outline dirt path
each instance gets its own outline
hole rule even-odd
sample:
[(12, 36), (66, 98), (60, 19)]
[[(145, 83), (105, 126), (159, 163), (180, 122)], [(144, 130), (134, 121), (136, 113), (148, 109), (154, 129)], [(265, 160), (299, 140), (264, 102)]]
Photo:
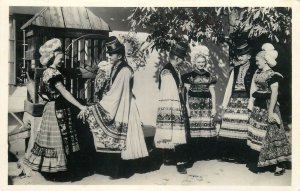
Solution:
[(24, 178), (22, 179), (16, 176), (19, 172), (15, 162), (9, 164), (9, 171), (8, 175), (12, 177), (12, 183), (15, 185), (58, 185), (207, 185), (205, 186), (214, 185), (251, 185), (260, 186), (264, 185), (281, 186), (287, 186), (291, 184), (291, 170), (287, 170), (283, 176), (276, 177), (270, 172), (266, 172), (258, 174), (255, 174), (249, 171), (244, 164), (238, 164), (219, 161), (215, 160), (209, 161), (197, 161), (192, 168), (188, 169), (188, 173), (185, 175), (177, 174), (175, 166), (166, 166), (162, 165), (159, 170), (154, 171), (142, 174), (137, 173), (128, 178), (123, 178), (114, 180), (110, 180), (109, 177), (99, 174), (95, 174), (85, 177), (81, 180), (76, 182), (58, 182), (48, 181), (38, 173), (29, 178)]

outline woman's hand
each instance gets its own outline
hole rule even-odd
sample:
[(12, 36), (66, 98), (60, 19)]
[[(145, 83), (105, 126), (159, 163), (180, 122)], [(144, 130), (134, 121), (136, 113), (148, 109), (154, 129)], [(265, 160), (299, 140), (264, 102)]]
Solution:
[(269, 112), (268, 115), (268, 122), (271, 123), (275, 123), (276, 121), (276, 119), (274, 117), (274, 113), (273, 112)]
[(83, 106), (79, 108), (81, 109), (81, 110), (77, 116), (77, 118), (82, 120), (84, 124), (86, 119), (87, 106)]
[(216, 109), (214, 108), (213, 107), (211, 111), (211, 115), (213, 118), (216, 114)]
[(87, 106), (81, 106), (80, 109), (82, 111), (86, 111), (87, 110)]
[(247, 107), (248, 111), (252, 112), (251, 111), (253, 110), (254, 102), (252, 99), (249, 99), (248, 106)]

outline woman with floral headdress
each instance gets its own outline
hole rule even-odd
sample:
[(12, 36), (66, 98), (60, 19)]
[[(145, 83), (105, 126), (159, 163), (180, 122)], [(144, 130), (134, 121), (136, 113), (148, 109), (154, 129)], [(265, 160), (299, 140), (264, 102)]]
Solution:
[[(44, 109), (40, 126), (33, 148), (27, 152), (23, 161), (24, 165), (24, 170), (27, 176), (29, 176), (30, 170), (25, 167), (30, 167), (31, 170), (40, 171), (38, 172), (55, 173), (70, 170), (70, 166), (69, 156), (74, 152), (79, 151), (79, 147), (77, 133), (72, 124), (70, 107), (70, 103), (83, 111), (87, 110), (87, 107), (82, 105), (74, 98), (70, 92), (65, 89), (64, 83), (64, 78), (59, 69), (62, 65), (63, 61), (63, 53), (61, 49), (62, 44), (59, 39), (53, 38), (55, 39), (48, 40), (44, 45), (40, 47), (39, 51), (41, 55), (40, 62), (43, 66), (47, 66), (47, 69), (43, 73), (42, 79), (41, 81), (39, 94), (46, 102)], [(70, 175), (74, 175), (73, 171)]]
[(251, 148), (259, 153), (258, 162), (257, 167), (263, 167), (275, 165), (276, 169), (274, 175), (277, 176), (282, 175), (285, 171), (284, 162), (291, 160), (291, 150), (290, 145), (285, 133), (279, 109), (279, 105), (277, 101), (279, 84), (283, 77), (280, 73), (272, 71), (272, 68), (277, 64), (276, 59), (278, 54), (271, 43), (265, 43), (262, 47), (262, 51), (259, 52), (256, 57), (256, 64), (258, 68), (254, 75), (251, 86), (251, 95), (248, 106), (248, 109), (252, 111), (250, 117), (250, 127), (248, 133), (248, 138), (247, 143)]
[(213, 145), (216, 141), (215, 139), (217, 134), (213, 119), (216, 113), (216, 103), (215, 92), (214, 88), (217, 81), (215, 77), (211, 73), (207, 71), (207, 66), (209, 59), (209, 49), (205, 46), (202, 45), (191, 48), (191, 59), (193, 66), (194, 70), (182, 76), (183, 83), (188, 84), (189, 88), (187, 98), (187, 108), (189, 108), (189, 113), (190, 135), (192, 139), (192, 143), (194, 142), (197, 146), (197, 147), (201, 146), (201, 150), (209, 148), (209, 151), (204, 152), (210, 155), (214, 149)]

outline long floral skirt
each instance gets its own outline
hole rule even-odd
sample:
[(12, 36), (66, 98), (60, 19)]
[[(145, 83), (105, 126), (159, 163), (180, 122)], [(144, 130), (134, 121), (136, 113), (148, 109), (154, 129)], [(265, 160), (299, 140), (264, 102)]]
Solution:
[(154, 138), (155, 147), (157, 148), (166, 149), (173, 149), (178, 145), (186, 144), (187, 142), (186, 119), (185, 120), (184, 116), (187, 116), (187, 114), (185, 115), (183, 108), (180, 102), (176, 100), (161, 100), (159, 103), (158, 111), (157, 116), (157, 126)]
[(71, 125), (71, 117), (69, 109), (55, 110), (55, 102), (48, 102), (45, 106), (43, 113), (41, 124), (33, 147), (31, 151), (27, 152), (23, 160), (24, 164), (28, 166), (33, 170), (52, 173), (67, 170), (67, 160), (66, 156), (71, 152), (75, 152), (79, 150), (79, 146), (76, 132)]
[(189, 97), (188, 102), (190, 110), (190, 128), (191, 138), (206, 137), (204, 138), (212, 137), (216, 137), (217, 133), (216, 132), (216, 128), (212, 118), (211, 113), (212, 105), (211, 98), (207, 97)]
[(231, 98), (227, 108), (225, 111), (222, 121), (222, 124), (219, 133), (219, 137), (222, 138), (241, 140), (247, 140), (248, 131), (249, 125), (249, 118), (250, 114), (247, 108), (249, 99), (247, 98)]
[(143, 132), (139, 114), (135, 99), (131, 99), (130, 110), (128, 123), (117, 122), (111, 119), (109, 114), (99, 103), (95, 105), (89, 107), (87, 120), (90, 128), (93, 135), (95, 148), (97, 152), (110, 153), (121, 153), (121, 159), (128, 160), (142, 158), (148, 156), (148, 153)]
[[(280, 162), (286, 161), (290, 161), (291, 157), (291, 147), (286, 135), (283, 125), (275, 123), (270, 124), (268, 121), (268, 111), (265, 109), (260, 107), (254, 106), (253, 110), (250, 117), (250, 128), (249, 128), (247, 144), (254, 150), (260, 152), (258, 162), (258, 167), (262, 167), (267, 166), (274, 165)], [(274, 111), (280, 118), (280, 114), (278, 105), (276, 105)]]

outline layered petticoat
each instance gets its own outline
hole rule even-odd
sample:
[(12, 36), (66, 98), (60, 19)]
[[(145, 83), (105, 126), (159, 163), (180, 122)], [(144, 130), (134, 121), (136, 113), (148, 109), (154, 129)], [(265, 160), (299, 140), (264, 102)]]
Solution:
[(211, 116), (212, 102), (210, 97), (189, 97), (188, 104), (189, 102), (190, 114), (190, 130), (191, 138), (195, 138), (202, 137), (207, 138), (212, 137), (216, 137), (217, 134), (215, 125), (213, 122), (213, 117)]
[(76, 135), (69, 124), (58, 123), (60, 119), (66, 117), (69, 119), (63, 119), (63, 121), (67, 122), (71, 120), (70, 115), (66, 110), (55, 111), (55, 102), (48, 102), (45, 106), (39, 131), (35, 140), (33, 148), (25, 154), (24, 160), (24, 164), (28, 166), (34, 170), (53, 173), (53, 172), (66, 171), (67, 169), (67, 160), (66, 155), (72, 152), (78, 151), (79, 149), (78, 141)]
[(249, 124), (249, 119), (250, 113), (247, 108), (248, 104), (249, 98), (243, 97), (234, 97), (234, 95), (233, 95), (224, 113), (224, 115), (222, 119), (222, 124), (219, 132), (219, 136), (222, 138), (226, 138), (240, 140), (247, 140)]
[[(250, 125), (247, 143), (252, 149), (260, 152), (258, 163), (258, 167), (262, 167), (267, 166), (274, 165), (284, 161), (291, 161), (291, 153), (290, 144), (286, 136), (283, 125), (275, 123), (268, 123), (268, 114), (267, 110), (258, 107), (254, 107), (250, 119)], [(280, 116), (278, 104), (274, 110), (277, 115)]]

